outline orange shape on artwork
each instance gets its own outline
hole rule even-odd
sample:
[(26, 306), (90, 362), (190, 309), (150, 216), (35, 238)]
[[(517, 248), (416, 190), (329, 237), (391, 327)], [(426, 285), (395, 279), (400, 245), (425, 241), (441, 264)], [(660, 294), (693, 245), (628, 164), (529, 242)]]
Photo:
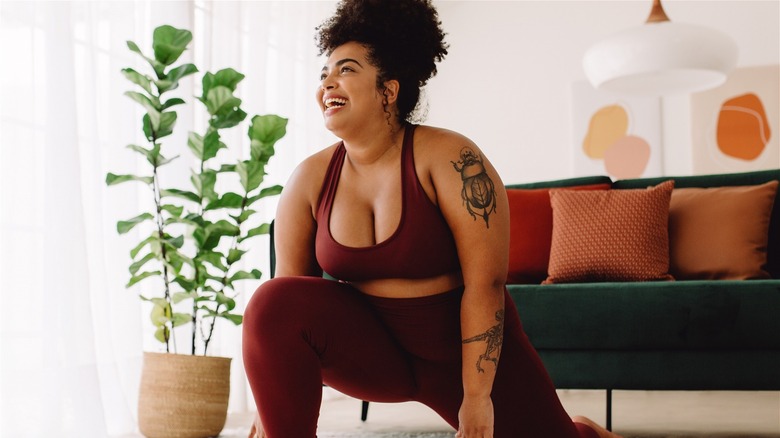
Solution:
[(734, 97), (722, 104), (718, 117), (717, 130), (717, 145), (721, 152), (730, 157), (746, 160), (754, 160), (763, 152), (771, 136), (770, 128), (763, 105), (759, 97), (752, 93)]
[(628, 115), (625, 109), (619, 105), (609, 105), (601, 108), (591, 116), (588, 130), (583, 141), (583, 150), (586, 155), (591, 158), (598, 159), (603, 158), (605, 151), (619, 139), (626, 135), (628, 127)]
[(619, 139), (610, 147), (605, 151), (604, 158), (605, 169), (609, 175), (618, 179), (622, 179), (639, 178), (644, 172), (649, 161), (651, 150), (650, 146), (647, 141), (640, 137), (628, 135)]

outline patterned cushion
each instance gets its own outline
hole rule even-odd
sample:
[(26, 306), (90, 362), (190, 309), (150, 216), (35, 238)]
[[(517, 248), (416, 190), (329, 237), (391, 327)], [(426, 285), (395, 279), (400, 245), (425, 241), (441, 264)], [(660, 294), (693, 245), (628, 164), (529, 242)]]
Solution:
[[(533, 283), (538, 284), (546, 278), (549, 259), (553, 226), (553, 217), (548, 188), (524, 189), (516, 189), (508, 188), (507, 192), (510, 214), (510, 247), (507, 283), (512, 284)], [(605, 190), (610, 188), (610, 183), (598, 184), (568, 187), (575, 190)]]
[(678, 279), (731, 279), (736, 280), (766, 278), (771, 277), (763, 268), (767, 261), (767, 246), (770, 218), (778, 186), (778, 180), (759, 185), (709, 188), (691, 188), (675, 189), (672, 194), (669, 215), (670, 257), (671, 273)]
[(670, 180), (647, 189), (577, 191), (558, 189), (549, 191), (553, 210), (553, 232), (548, 277), (543, 284), (577, 282), (673, 280), (669, 270), (668, 214), (671, 195), (675, 182)]

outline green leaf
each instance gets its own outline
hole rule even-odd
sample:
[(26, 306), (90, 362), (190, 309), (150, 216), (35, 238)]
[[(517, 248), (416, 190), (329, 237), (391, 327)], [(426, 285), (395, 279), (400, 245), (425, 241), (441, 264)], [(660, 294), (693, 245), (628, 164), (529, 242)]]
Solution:
[(122, 72), (127, 79), (143, 88), (148, 94), (152, 95), (151, 83), (150, 79), (144, 75), (137, 72), (131, 68), (122, 69)]
[(167, 205), (162, 205), (160, 208), (165, 211), (166, 211), (171, 214), (172, 218), (173, 217), (179, 218), (183, 212), (184, 208), (183, 207), (174, 205), (166, 204)]
[(216, 171), (219, 173), (228, 172), (236, 172), (236, 165), (232, 164), (222, 164), (220, 168)]
[(227, 263), (232, 265), (234, 263), (241, 259), (241, 257), (248, 251), (237, 249), (230, 249), (227, 259)]
[(252, 118), (251, 124), (249, 128), (248, 135), (251, 141), (251, 159), (266, 163), (274, 153), (274, 146), (277, 141), (286, 135), (286, 128), (288, 119), (276, 115), (270, 114), (268, 115), (258, 115)]
[(135, 43), (131, 41), (126, 42), (128, 48), (132, 51), (142, 56), (153, 68), (156, 74), (159, 76), (162, 74), (165, 66), (160, 63), (156, 60), (148, 57), (143, 54), (143, 53)]
[(209, 90), (205, 99), (201, 99), (206, 106), (209, 113), (212, 116), (209, 122), (212, 127), (216, 129), (223, 129), (235, 126), (245, 119), (247, 114), (240, 108), (241, 100), (233, 95), (232, 91), (226, 86), (219, 85)]
[(132, 91), (128, 91), (124, 93), (124, 94), (142, 105), (146, 109), (148, 117), (150, 117), (152, 130), (156, 132), (159, 130), (160, 122), (160, 111), (163, 109), (155, 106), (152, 102), (149, 97), (141, 93), (136, 92)]
[[(186, 291), (194, 291), (197, 287), (196, 283), (185, 278), (181, 276), (176, 276), (173, 281), (176, 283)], [(197, 298), (197, 292), (190, 292), (192, 298)], [(177, 304), (179, 302), (174, 300)]]
[(240, 183), (246, 192), (248, 193), (259, 187), (263, 180), (265, 175), (262, 163), (256, 161), (248, 160), (246, 161), (239, 161), (236, 165), (236, 171), (239, 176)]
[(183, 325), (184, 325), (192, 321), (192, 317), (190, 315), (182, 313), (174, 313), (172, 317), (172, 321), (173, 327), (177, 327)]
[(173, 133), (173, 130), (177, 120), (177, 113), (172, 111), (167, 112), (160, 113), (160, 118), (159, 127), (157, 130), (157, 139), (167, 136)]
[(155, 143), (151, 149), (144, 148), (143, 146), (133, 145), (132, 143), (126, 147), (137, 152), (145, 156), (148, 162), (154, 166), (156, 166), (156, 164), (160, 159), (161, 156), (160, 151), (160, 144)]
[(196, 203), (200, 203), (200, 199), (197, 194), (187, 191), (180, 190), (176, 189), (164, 189), (160, 191), (163, 198), (167, 196), (180, 198), (188, 200)]
[(226, 149), (227, 147), (224, 143), (220, 141), (220, 136), (218, 130), (212, 130), (207, 133), (203, 139), (203, 161), (206, 161), (212, 158), (214, 158), (221, 149)]
[(243, 321), (243, 317), (242, 315), (223, 313), (218, 315), (220, 317), (228, 320), (236, 325), (241, 325)]
[(178, 251), (172, 249), (166, 252), (166, 257), (168, 262), (168, 266), (173, 270), (174, 275), (178, 275), (181, 271), (182, 267), (185, 263), (191, 265), (193, 264), (192, 259), (184, 255)]
[(258, 195), (248, 198), (247, 203), (248, 206), (253, 204), (255, 202), (266, 197), (278, 195), (282, 192), (283, 188), (281, 185), (275, 185), (262, 189)]
[(233, 215), (229, 216), (235, 220), (237, 224), (241, 224), (248, 220), (251, 216), (255, 214), (256, 212), (255, 210), (248, 209), (242, 210), (241, 214), (237, 216)]
[(156, 28), (153, 33), (153, 48), (156, 60), (163, 65), (168, 66), (172, 64), (178, 59), (192, 39), (192, 35), (190, 31), (176, 28), (168, 25), (164, 25)]
[(154, 141), (154, 133), (152, 132), (152, 128), (150, 118), (148, 114), (144, 114), (142, 121), (143, 131), (145, 135), (145, 138), (149, 141)]
[(152, 323), (156, 326), (163, 326), (170, 321), (171, 316), (172, 312), (169, 304), (163, 299), (159, 298), (151, 299), (154, 305), (150, 313), (150, 318)]
[(196, 258), (196, 260), (202, 261), (206, 262), (219, 269), (225, 271), (227, 268), (223, 262), (224, 255), (218, 252), (206, 251), (199, 254)]
[(270, 223), (264, 223), (257, 227), (249, 230), (246, 235), (238, 239), (239, 243), (251, 238), (255, 236), (269, 234), (270, 230)]
[(124, 234), (128, 232), (137, 225), (145, 221), (150, 220), (154, 218), (152, 214), (148, 213), (144, 213), (135, 217), (125, 221), (121, 221), (117, 222), (117, 232), (120, 234)]
[(150, 272), (146, 272), (133, 276), (126, 285), (127, 286), (124, 287), (129, 288), (140, 281), (148, 277), (161, 275), (161, 271), (154, 271)]
[(222, 208), (241, 208), (244, 201), (244, 197), (235, 193), (229, 192), (226, 193), (220, 198), (209, 203), (205, 208), (205, 210), (212, 210)]
[(218, 199), (218, 195), (215, 191), (216, 180), (217, 176), (216, 172), (212, 170), (205, 170), (199, 174), (194, 171), (191, 177), (191, 181), (200, 197), (200, 199), (204, 199), (207, 201), (213, 201)]
[(212, 250), (218, 246), (221, 238), (229, 235), (230, 237), (239, 235), (240, 231), (238, 227), (225, 220), (220, 220), (220, 221), (207, 225), (205, 229), (205, 234), (201, 249), (208, 251)]
[(202, 136), (194, 132), (190, 131), (188, 134), (188, 138), (187, 145), (197, 159), (203, 161), (203, 143), (204, 141)]
[(262, 275), (261, 271), (257, 270), (258, 269), (254, 269), (250, 272), (244, 271), (238, 271), (229, 278), (228, 283), (231, 284), (235, 281), (251, 279), (256, 280), (260, 279)]
[(219, 71), (215, 74), (208, 72), (204, 75), (202, 80), (203, 96), (204, 101), (210, 89), (219, 86), (223, 86), (228, 88), (231, 92), (235, 92), (237, 85), (246, 76), (238, 72), (231, 68), (227, 68)]
[(208, 91), (204, 100), (202, 100), (205, 105), (210, 115), (215, 115), (220, 112), (223, 108), (230, 108), (240, 106), (241, 100), (233, 95), (232, 91), (228, 88), (224, 86), (216, 86)]
[(174, 294), (172, 298), (174, 303), (177, 304), (185, 300), (190, 299), (194, 299), (198, 297), (197, 293), (193, 291), (194, 292), (178, 292)]
[(229, 297), (222, 292), (217, 292), (215, 295), (215, 300), (220, 306), (224, 306), (227, 312), (234, 309), (236, 305), (235, 300)]
[(142, 177), (134, 175), (117, 175), (112, 173), (108, 173), (106, 177), (106, 185), (110, 186), (118, 184), (129, 181), (137, 181), (149, 184), (153, 184), (153, 177)]
[(163, 103), (162, 106), (162, 110), (164, 110), (171, 107), (177, 105), (184, 104), (186, 103), (183, 99), (179, 98), (172, 98)]
[(220, 141), (220, 137), (217, 130), (212, 130), (204, 137), (194, 132), (190, 132), (188, 138), (188, 145), (190, 149), (197, 158), (204, 162), (216, 156), (219, 150), (228, 147)]
[(159, 326), (154, 335), (155, 339), (162, 343), (167, 343), (167, 339), (169, 339), (170, 335), (170, 329), (166, 326)]
[(156, 230), (151, 236), (145, 239), (130, 251), (130, 255), (132, 259), (136, 259), (135, 258), (142, 248), (146, 246), (150, 243), (156, 240), (157, 239), (156, 232), (157, 234)]
[(188, 63), (170, 70), (167, 74), (164, 80), (155, 81), (158, 90), (161, 94), (168, 91), (178, 88), (179, 80), (188, 75), (198, 72), (197, 66)]
[(181, 236), (172, 237), (167, 235), (163, 242), (167, 245), (171, 247), (176, 249), (180, 249), (183, 246), (184, 242), (184, 237), (180, 235)]
[(156, 258), (155, 254), (150, 253), (140, 259), (134, 262), (129, 266), (129, 271), (131, 275), (135, 275), (140, 269), (144, 265), (151, 260)]
[(137, 45), (137, 44), (132, 41), (128, 41), (130, 40), (126, 41), (127, 46), (130, 50), (139, 54), (143, 55), (142, 51), (140, 49)]

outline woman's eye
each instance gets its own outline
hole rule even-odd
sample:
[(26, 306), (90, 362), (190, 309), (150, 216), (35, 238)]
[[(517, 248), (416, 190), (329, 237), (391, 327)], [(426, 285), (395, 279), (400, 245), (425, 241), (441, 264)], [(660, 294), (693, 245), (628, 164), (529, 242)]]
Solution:
[(342, 73), (348, 72), (352, 72), (354, 71), (351, 67), (344, 66), (341, 70)]

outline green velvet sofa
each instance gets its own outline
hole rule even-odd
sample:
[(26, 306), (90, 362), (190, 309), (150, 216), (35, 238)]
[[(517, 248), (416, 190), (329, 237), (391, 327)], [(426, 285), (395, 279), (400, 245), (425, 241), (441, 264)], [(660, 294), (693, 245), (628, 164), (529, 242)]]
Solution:
[[(776, 197), (771, 217), (765, 269), (773, 278), (764, 280), (709, 280), (552, 284), (508, 284), (508, 289), (520, 314), (525, 330), (541, 357), (556, 386), (561, 389), (607, 389), (607, 424), (611, 427), (611, 390), (780, 390), (780, 200)], [(645, 188), (669, 179), (675, 180), (675, 188), (755, 185), (780, 179), (780, 169), (744, 173), (620, 180), (612, 182), (612, 189)], [(606, 177), (591, 177), (506, 186), (523, 189), (572, 186), (603, 183)]]

